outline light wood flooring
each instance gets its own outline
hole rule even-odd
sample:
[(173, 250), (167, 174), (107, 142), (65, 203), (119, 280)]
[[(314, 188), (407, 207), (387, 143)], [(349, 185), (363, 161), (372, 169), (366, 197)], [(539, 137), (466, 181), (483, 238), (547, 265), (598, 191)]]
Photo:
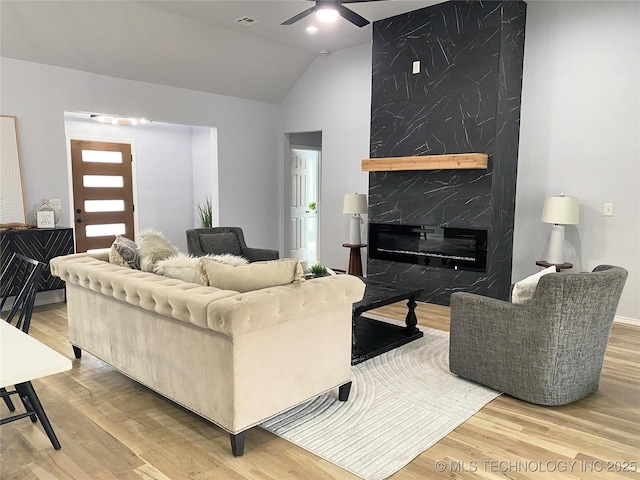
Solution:
[[(353, 475), (260, 428), (248, 431), (245, 456), (236, 458), (231, 455), (228, 435), (222, 430), (132, 381), (88, 354), (76, 361), (68, 342), (64, 303), (35, 308), (30, 334), (73, 360), (73, 370), (33, 382), (62, 445), (61, 451), (55, 451), (40, 426), (25, 419), (0, 427), (0, 476), (1, 480), (62, 479), (120, 480), (243, 479), (272, 480), (358, 479)], [(502, 395), (390, 478), (396, 480), (453, 478), (462, 479), (604, 479), (608, 480), (640, 478), (640, 327), (615, 323), (608, 348), (600, 388), (597, 393), (571, 405), (550, 408), (533, 405)], [(448, 307), (419, 304), (417, 310), (420, 325), (448, 331)], [(407, 309), (402, 303), (378, 309), (375, 313), (402, 320)], [(7, 414), (6, 407), (0, 403), (0, 413)]]

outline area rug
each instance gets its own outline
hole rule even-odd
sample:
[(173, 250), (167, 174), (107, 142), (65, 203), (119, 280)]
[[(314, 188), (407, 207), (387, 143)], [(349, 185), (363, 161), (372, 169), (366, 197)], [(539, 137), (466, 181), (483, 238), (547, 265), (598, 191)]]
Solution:
[[(422, 327), (425, 337), (352, 367), (352, 387), (348, 402), (338, 402), (337, 392), (330, 392), (286, 412), (262, 424), (263, 428), (366, 480), (380, 480), (392, 475), (445, 436), (500, 394), (497, 392), (457, 377), (449, 372), (448, 365), (449, 333)], [(399, 322), (387, 319), (391, 324)]]

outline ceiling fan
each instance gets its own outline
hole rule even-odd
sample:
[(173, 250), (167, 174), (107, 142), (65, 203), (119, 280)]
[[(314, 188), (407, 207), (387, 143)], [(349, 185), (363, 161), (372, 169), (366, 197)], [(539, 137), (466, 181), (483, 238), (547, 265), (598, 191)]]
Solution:
[[(315, 11), (321, 21), (334, 21), (338, 15), (359, 27), (367, 26), (370, 22), (366, 19), (343, 5), (344, 4), (368, 2), (382, 0), (310, 0), (315, 2), (314, 6), (296, 15), (282, 23), (281, 25), (291, 25), (304, 18)], [(330, 16), (331, 20), (323, 20), (319, 17), (325, 12)], [(332, 15), (329, 11), (335, 12)]]

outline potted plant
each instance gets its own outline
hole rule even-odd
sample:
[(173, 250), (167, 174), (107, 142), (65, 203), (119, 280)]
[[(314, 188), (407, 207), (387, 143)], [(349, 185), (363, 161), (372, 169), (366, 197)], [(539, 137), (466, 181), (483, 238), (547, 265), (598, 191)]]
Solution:
[(317, 206), (316, 202), (311, 202), (308, 204), (308, 208), (311, 213), (316, 213)]
[(212, 207), (211, 200), (207, 196), (203, 205), (196, 204), (198, 211), (198, 215), (200, 220), (200, 224), (201, 228), (212, 228)]
[(309, 269), (309, 273), (311, 274), (315, 277), (322, 277), (330, 275), (326, 267), (320, 264), (317, 264), (312, 266)]

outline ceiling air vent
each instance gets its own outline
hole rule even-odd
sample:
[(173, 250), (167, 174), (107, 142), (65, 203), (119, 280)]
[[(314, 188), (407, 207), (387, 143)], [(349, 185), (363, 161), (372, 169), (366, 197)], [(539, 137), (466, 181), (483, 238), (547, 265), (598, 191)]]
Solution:
[(255, 19), (247, 16), (242, 16), (244, 17), (237, 18), (235, 21), (236, 23), (247, 26), (257, 23), (259, 22)]

